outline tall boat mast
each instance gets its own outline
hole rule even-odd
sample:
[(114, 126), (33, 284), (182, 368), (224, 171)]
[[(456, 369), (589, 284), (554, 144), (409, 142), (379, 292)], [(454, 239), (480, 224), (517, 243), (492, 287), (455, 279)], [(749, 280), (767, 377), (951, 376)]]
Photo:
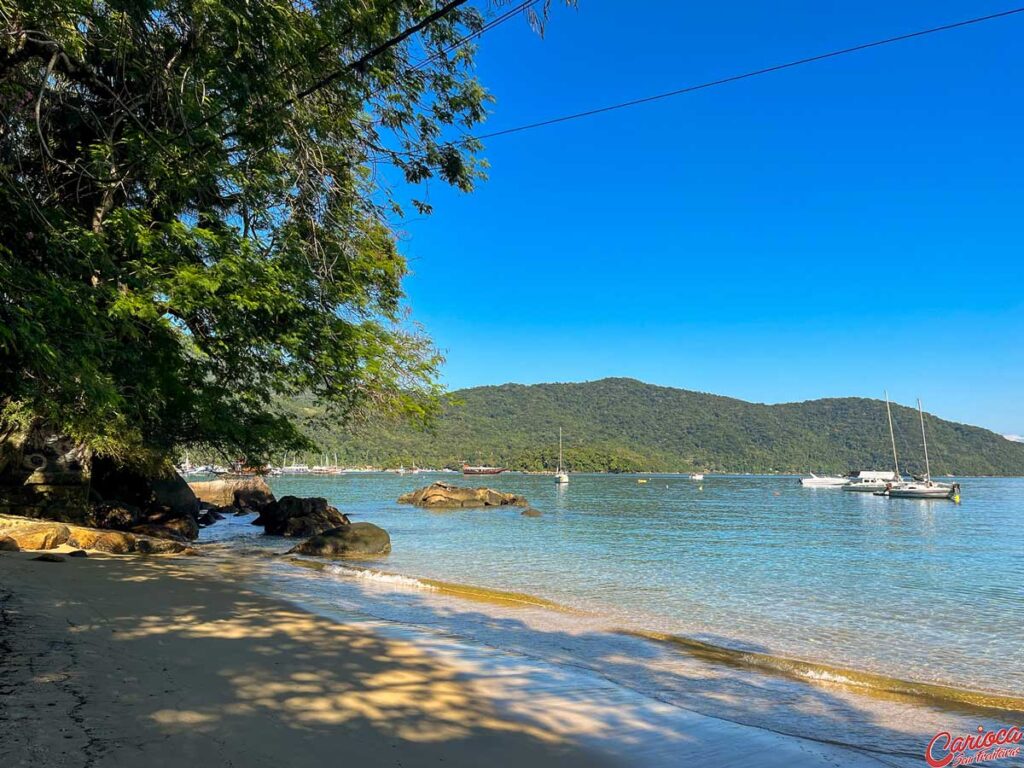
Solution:
[(562, 473), (562, 429), (560, 426), (559, 431), (559, 450), (558, 469), (558, 473)]
[(885, 390), (885, 398), (891, 441), (893, 451), (895, 471), (897, 480), (898, 480), (902, 477), (899, 466), (892, 419), (890, 403), (887, 392)]
[(927, 441), (923, 416), (923, 410), (920, 398), (918, 397), (919, 415), (921, 426), (925, 460), (926, 464), (926, 468), (925, 481), (927, 482), (931, 480)]

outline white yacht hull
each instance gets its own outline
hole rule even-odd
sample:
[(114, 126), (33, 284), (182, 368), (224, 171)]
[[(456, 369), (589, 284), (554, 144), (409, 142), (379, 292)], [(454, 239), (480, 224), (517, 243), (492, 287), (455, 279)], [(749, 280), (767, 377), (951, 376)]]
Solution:
[(885, 483), (858, 483), (854, 482), (845, 484), (841, 489), (848, 492), (867, 492), (874, 493), (880, 491), (885, 490)]
[(888, 490), (887, 495), (893, 498), (932, 499), (952, 499), (957, 495), (957, 491), (954, 487), (945, 485), (929, 485), (922, 483), (910, 483), (903, 486), (893, 487)]
[(806, 487), (825, 488), (838, 488), (843, 486), (850, 481), (844, 477), (821, 477), (813, 475), (809, 478), (801, 478), (800, 482), (802, 486)]

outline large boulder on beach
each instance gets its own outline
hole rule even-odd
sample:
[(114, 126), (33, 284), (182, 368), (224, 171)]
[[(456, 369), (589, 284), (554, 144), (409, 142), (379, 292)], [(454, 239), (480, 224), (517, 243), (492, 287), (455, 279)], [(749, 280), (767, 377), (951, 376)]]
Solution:
[(137, 543), (135, 536), (129, 533), (111, 530), (103, 530), (74, 526), (67, 541), (70, 546), (81, 549), (98, 551), (110, 554), (126, 554), (136, 551)]
[(293, 496), (286, 496), (264, 508), (256, 519), (252, 521), (253, 525), (264, 526), (266, 534), (299, 537), (313, 536), (346, 525), (349, 520), (338, 510), (329, 504), (325, 498), (300, 498)]
[(265, 480), (259, 476), (234, 478), (220, 478), (210, 481), (190, 483), (190, 487), (200, 501), (220, 508), (231, 507), (259, 512), (267, 506), (275, 502), (275, 497)]
[(505, 493), (484, 487), (468, 488), (453, 485), (443, 482), (435, 483), (399, 497), (398, 502), (428, 508), (476, 508), (510, 506), (529, 507), (526, 497), (509, 493)]
[(156, 477), (137, 469), (116, 463), (103, 457), (97, 457), (93, 460), (92, 471), (91, 492), (104, 501), (116, 501), (136, 507), (142, 511), (144, 517), (150, 518), (159, 515), (166, 519), (188, 517), (195, 518), (199, 510), (198, 499), (184, 479), (174, 471), (165, 477)]
[(390, 537), (386, 530), (367, 522), (358, 522), (336, 528), (312, 537), (291, 549), (288, 553), (324, 557), (382, 555), (388, 554), (391, 550)]
[(91, 522), (93, 527), (114, 530), (128, 531), (138, 524), (142, 517), (141, 511), (135, 506), (118, 501), (102, 502), (93, 505)]
[(21, 550), (44, 550), (53, 549), (66, 543), (70, 535), (70, 530), (68, 526), (61, 523), (32, 523), (20, 525), (16, 524), (0, 529), (0, 536), (10, 540)]

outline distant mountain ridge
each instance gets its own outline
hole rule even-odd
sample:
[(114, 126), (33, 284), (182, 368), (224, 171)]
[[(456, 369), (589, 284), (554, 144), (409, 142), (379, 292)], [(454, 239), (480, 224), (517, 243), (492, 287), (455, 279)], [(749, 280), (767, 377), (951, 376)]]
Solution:
[[(711, 394), (653, 385), (626, 378), (609, 378), (590, 382), (476, 387), (453, 392), (457, 404), (450, 406), (430, 432), (397, 425), (369, 425), (353, 433), (338, 434), (320, 422), (316, 406), (292, 402), (288, 409), (307, 422), (307, 432), (325, 451), (336, 452), (345, 464), (457, 466), (464, 461), (491, 463), (522, 470), (552, 469), (556, 464), (558, 427), (564, 429), (565, 459), (570, 471), (687, 471), (695, 469), (731, 472), (844, 472), (856, 469), (891, 469), (892, 459), (884, 401), (863, 398), (836, 398), (768, 405)], [(925, 413), (933, 475), (1024, 475), (1024, 445), (982, 428), (947, 421)], [(896, 404), (892, 408), (902, 469), (922, 472), (924, 464), (917, 411)]]

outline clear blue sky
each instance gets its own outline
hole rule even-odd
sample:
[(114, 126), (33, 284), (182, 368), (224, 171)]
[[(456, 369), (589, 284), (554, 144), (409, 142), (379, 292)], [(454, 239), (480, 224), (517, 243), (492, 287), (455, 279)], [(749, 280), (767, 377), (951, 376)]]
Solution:
[[(443, 380), (451, 388), (508, 382), (578, 381), (616, 375), (769, 403), (848, 395), (880, 397), (884, 388), (906, 405), (921, 395), (929, 412), (1008, 433), (1024, 434), (1024, 14), (643, 106), (489, 141), (490, 179), (469, 196), (431, 184), (432, 217), (406, 222), (403, 247), (414, 272), (406, 284), (413, 313), (448, 357)], [(480, 44), (479, 75), (498, 100), (483, 132), (501, 129), (1012, 7), (1013, 0), (915, 0), (859, 3), (804, 0), (705, 2), (580, 0), (578, 11), (556, 8), (543, 40), (518, 18), (485, 35)]]

